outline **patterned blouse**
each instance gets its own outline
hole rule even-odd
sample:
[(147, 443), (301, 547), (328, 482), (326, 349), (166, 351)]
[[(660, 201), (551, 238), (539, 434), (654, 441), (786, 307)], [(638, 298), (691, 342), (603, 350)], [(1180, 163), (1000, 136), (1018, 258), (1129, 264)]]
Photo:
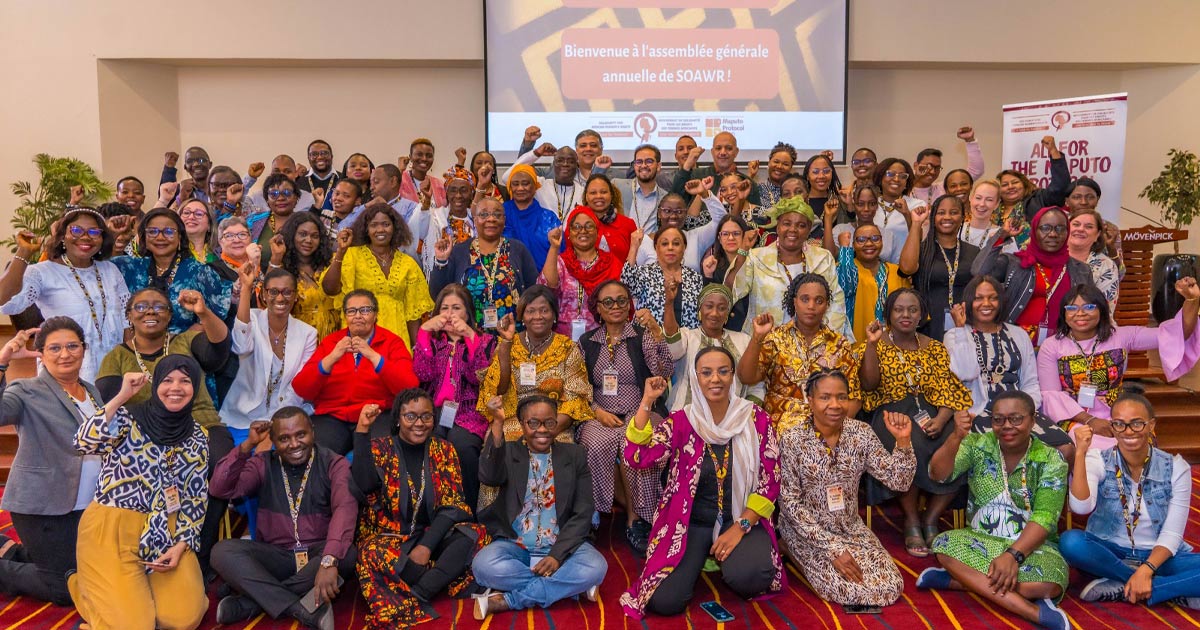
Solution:
[(1086, 262), (1090, 267), (1094, 281), (1097, 287), (1106, 297), (1110, 311), (1115, 318), (1120, 280), (1117, 263), (1104, 253), (1091, 252)]
[[(766, 385), (765, 407), (775, 422), (775, 427), (781, 434), (792, 426), (799, 418), (806, 417), (810, 412), (804, 389), (808, 378), (814, 372), (823, 368), (836, 368), (841, 370), (849, 381), (849, 398), (855, 400), (863, 400), (858, 367), (862, 358), (845, 338), (826, 327), (822, 328), (806, 347), (802, 347), (802, 337), (792, 321), (770, 332), (762, 342), (759, 358), (759, 369), (763, 372)], [(798, 413), (784, 415), (784, 411), (794, 411)]]
[(433, 304), (426, 278), (419, 264), (411, 256), (396, 250), (387, 277), (367, 244), (348, 248), (342, 262), (342, 290), (336, 301), (340, 304), (346, 294), (355, 289), (367, 289), (374, 293), (379, 302), (377, 324), (399, 336), (408, 348), (412, 347), (408, 326), (409, 321), (419, 321), (424, 314), (432, 310)]
[[(147, 286), (155, 286), (167, 292), (170, 303), (177, 305), (180, 291), (187, 289), (197, 290), (204, 297), (207, 308), (223, 320), (227, 318), (232, 301), (233, 283), (222, 279), (213, 268), (198, 261), (191, 256), (184, 256), (163, 275), (153, 274), (154, 260), (150, 257), (117, 256), (111, 260), (121, 271), (131, 296)], [(199, 321), (194, 314), (182, 308), (173, 308), (169, 329), (172, 334), (182, 333)]]
[(451, 341), (444, 333), (430, 333), (422, 328), (418, 333), (414, 349), (413, 364), (415, 373), (422, 386), (434, 396), (434, 404), (441, 407), (448, 399), (460, 404), (453, 423), (483, 438), (488, 426), (488, 420), (476, 409), (479, 397), (480, 376), (487, 368), (495, 349), (494, 336), (478, 332), (472, 340)]
[[(1004, 484), (1000, 481), (1004, 464), (995, 432), (983, 434), (972, 433), (965, 437), (956, 455), (951, 479), (967, 474), (969, 490), (967, 510), (969, 521), (975, 529), (977, 522), (984, 533), (1014, 540), (1024, 528), (1025, 520), (1039, 524), (1048, 532), (1048, 542), (1057, 541), (1058, 521), (1063, 509), (1067, 491), (1067, 466), (1060, 452), (1031, 437), (1028, 453), (1014, 469), (1009, 471)], [(990, 509), (1002, 512), (990, 517), (986, 514)], [(1006, 491), (1013, 503), (1002, 500)], [(1015, 505), (1024, 512), (1013, 511), (1009, 505)], [(1007, 529), (1012, 535), (1003, 535)]]
[(333, 297), (326, 294), (321, 285), (328, 267), (313, 277), (304, 273), (298, 275), (297, 292), (297, 300), (292, 311), (293, 316), (316, 329), (318, 340), (343, 327), (341, 311)]
[[(664, 273), (657, 261), (644, 265), (637, 266), (626, 263), (622, 271), (621, 280), (629, 287), (636, 309), (648, 309), (661, 325), (663, 321), (665, 300)], [(675, 302), (675, 313), (678, 325), (683, 328), (696, 328), (700, 327), (698, 311), (699, 294), (704, 284), (702, 276), (694, 269), (684, 266), (682, 270), (682, 282), (679, 288)]]
[[(531, 357), (529, 350), (524, 344), (522, 335), (515, 336), (511, 350), (511, 373), (503, 377), (511, 379), (509, 388), (503, 397), (503, 408), (506, 418), (505, 429), (506, 439), (517, 439), (521, 434), (521, 429), (515, 419), (518, 398), (534, 393), (541, 393), (559, 401), (558, 412), (574, 419), (577, 423), (594, 418), (592, 403), (592, 388), (582, 353), (577, 344), (568, 336), (555, 334), (548, 347), (538, 355)], [(497, 387), (501, 377), (499, 360), (492, 360), (480, 384), (477, 410), (486, 416), (489, 412), (486, 405), (491, 398), (497, 395)], [(536, 370), (535, 385), (521, 385), (519, 377), (520, 365), (527, 362), (534, 363)], [(570, 436), (571, 431), (560, 430), (559, 437)]]
[(512, 524), (517, 537), (517, 543), (539, 556), (547, 554), (556, 541), (559, 531), (555, 508), (556, 494), (551, 453), (538, 454), (530, 452), (530, 466), (521, 510)]
[[(156, 444), (143, 433), (125, 408), (121, 406), (111, 421), (106, 420), (104, 410), (100, 410), (80, 426), (75, 437), (75, 446), (81, 453), (104, 455), (94, 501), (107, 506), (150, 515), (140, 537), (137, 555), (144, 560), (153, 561), (178, 542), (184, 542), (194, 551), (199, 551), (201, 530), (208, 501), (208, 443), (205, 433), (198, 425), (194, 425), (192, 434), (179, 446), (166, 448)], [(177, 490), (180, 504), (174, 535), (170, 532), (165, 490), (169, 484)]]
[[(593, 398), (597, 406), (617, 416), (623, 417), (637, 410), (642, 399), (644, 383), (638, 382), (636, 373), (626, 340), (636, 338), (637, 334), (632, 323), (627, 322), (619, 337), (610, 341), (606, 327), (600, 327), (590, 333), (588, 338), (605, 348), (589, 371), (593, 392)], [(666, 339), (657, 340), (648, 332), (642, 331), (642, 353), (650, 373), (670, 381), (674, 370), (674, 365)], [(603, 394), (604, 373), (614, 369), (617, 374), (617, 390), (615, 395)]]
[[(557, 260), (559, 283), (558, 288), (553, 290), (558, 300), (559, 307), (558, 322), (555, 326), (556, 333), (570, 336), (572, 332), (572, 322), (578, 318), (586, 322), (584, 330), (590, 330), (598, 325), (593, 315), (587, 308), (587, 294), (583, 286), (569, 271), (561, 256)], [(540, 273), (537, 282), (543, 285), (547, 285), (546, 277)]]
[(516, 285), (518, 275), (512, 263), (510, 241), (506, 238), (501, 240), (500, 244), (496, 251), (490, 254), (482, 254), (475, 245), (479, 241), (471, 240), (469, 265), (462, 275), (462, 284), (472, 296), (474, 304), (476, 321), (481, 324), (485, 321), (484, 312), (486, 308), (491, 307), (497, 309), (497, 322), (510, 313), (514, 313), (519, 295)]
[[(880, 383), (876, 390), (865, 392), (864, 409), (870, 412), (886, 404), (902, 400), (915, 392), (923, 396), (924, 400), (937, 407), (945, 407), (955, 410), (968, 410), (972, 405), (971, 394), (959, 379), (950, 372), (949, 356), (943, 343), (921, 336), (920, 349), (913, 351), (902, 350), (889, 343), (881, 342), (876, 346), (880, 365)], [(854, 347), (858, 356), (862, 358), (867, 342), (861, 342)]]

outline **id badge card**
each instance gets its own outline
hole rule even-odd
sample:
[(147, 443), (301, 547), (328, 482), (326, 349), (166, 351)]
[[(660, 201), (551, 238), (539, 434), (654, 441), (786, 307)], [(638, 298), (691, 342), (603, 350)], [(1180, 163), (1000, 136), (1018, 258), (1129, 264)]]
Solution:
[(498, 327), (498, 311), (495, 307), (484, 309), (484, 321), (483, 326), (486, 328), (494, 329)]
[(1036, 343), (1035, 345), (1040, 347), (1044, 342), (1048, 335), (1048, 330), (1047, 325), (1043, 324), (1038, 327)]
[(577, 341), (585, 334), (586, 330), (587, 320), (580, 318), (574, 318), (571, 323), (571, 336), (573, 340)]
[(305, 568), (309, 561), (308, 548), (301, 545), (297, 545), (292, 549), (295, 563), (296, 572), (299, 572)]
[(171, 514), (179, 511), (181, 507), (180, 497), (177, 488), (173, 486), (170, 486), (163, 489), (166, 506), (166, 510), (168, 514)]
[(919, 409), (913, 416), (912, 418), (923, 430), (927, 424), (931, 419), (931, 417), (929, 413), (923, 409)]
[(826, 487), (826, 491), (827, 507), (829, 511), (834, 512), (845, 510), (845, 499), (843, 490), (840, 486), (832, 485)]
[(448, 400), (442, 403), (439, 419), (439, 425), (448, 429), (453, 426), (459, 406), (457, 401)]
[(1098, 390), (1097, 386), (1093, 384), (1083, 384), (1080, 388), (1077, 397), (1077, 401), (1084, 409), (1089, 409), (1094, 405)]
[(1136, 569), (1141, 566), (1142, 562), (1141, 560), (1133, 556), (1129, 556), (1122, 559), (1121, 562), (1130, 568), (1137, 570)]
[(519, 385), (524, 386), (536, 386), (537, 371), (536, 364), (529, 362), (520, 364), (519, 369)]
[(944, 326), (943, 330), (946, 331), (952, 330), (955, 326), (953, 317), (952, 317), (950, 308), (946, 308), (944, 311)]
[(614, 369), (610, 368), (602, 373), (602, 393), (607, 396), (613, 396), (617, 395), (618, 385), (618, 372)]

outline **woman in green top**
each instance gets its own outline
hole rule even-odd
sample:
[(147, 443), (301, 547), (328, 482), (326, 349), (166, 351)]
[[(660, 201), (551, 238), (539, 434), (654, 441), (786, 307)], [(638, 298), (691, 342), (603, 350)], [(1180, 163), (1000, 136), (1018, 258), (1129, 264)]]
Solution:
[(1066, 498), (1067, 465), (1060, 452), (1031, 437), (1037, 407), (1027, 393), (1015, 390), (1000, 393), (993, 399), (993, 433), (973, 433), (971, 416), (965, 412), (956, 413), (954, 432), (930, 459), (929, 470), (931, 478), (947, 480), (966, 474), (969, 488), (968, 527), (941, 533), (931, 547), (943, 568), (928, 568), (916, 579), (918, 588), (967, 590), (1041, 627), (1067, 630), (1070, 626), (1067, 616), (1055, 603), (1063, 596), (1068, 580), (1068, 568), (1057, 547), (1057, 524)]

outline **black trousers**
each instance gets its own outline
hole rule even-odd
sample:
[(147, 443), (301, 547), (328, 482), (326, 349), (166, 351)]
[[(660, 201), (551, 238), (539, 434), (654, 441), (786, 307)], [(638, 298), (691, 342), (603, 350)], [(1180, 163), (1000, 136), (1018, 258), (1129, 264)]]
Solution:
[[(712, 527), (689, 525), (688, 537), (683, 556), (673, 572), (661, 582), (647, 604), (647, 611), (664, 616), (682, 615), (692, 598), (695, 585), (699, 578), (712, 544)], [(769, 536), (763, 526), (756, 526), (746, 534), (721, 565), (721, 574), (723, 582), (740, 597), (747, 599), (764, 594), (770, 588), (775, 572), (771, 559), (772, 548)]]
[[(323, 414), (312, 416), (312, 423), (314, 428), (316, 443), (323, 447), (344, 456), (353, 450), (353, 436), (356, 426), (356, 422), (346, 422), (331, 415)], [(379, 417), (371, 426), (369, 435), (372, 439), (386, 436), (392, 433), (395, 426), (395, 421), (392, 413), (388, 412)]]
[(456, 451), (461, 470), (464, 496), (465, 501), (474, 514), (478, 510), (479, 480), (478, 475), (479, 463), (483, 442), (482, 438), (459, 426), (455, 425), (448, 430), (438, 427), (436, 434), (448, 440)]
[[(234, 590), (252, 599), (273, 618), (278, 618), (312, 588), (319, 568), (324, 545), (309, 547), (308, 552), (309, 563), (299, 573), (295, 569), (295, 560), (293, 551), (262, 542), (242, 539), (227, 539), (219, 542), (213, 549), (211, 559), (213, 568)], [(347, 582), (354, 576), (358, 550), (351, 546), (345, 557), (339, 560), (338, 572)]]
[[(200, 536), (200, 548), (197, 559), (206, 578), (211, 571), (210, 558), (212, 549), (219, 537), (220, 527), (229, 502), (210, 495), (203, 525)], [(234, 448), (232, 435), (225, 425), (215, 425), (208, 428), (209, 463), (208, 476), (210, 480), (216, 464)]]
[[(452, 529), (431, 552), (430, 558), (434, 561), (424, 566), (405, 560), (400, 569), (399, 576), (410, 588), (412, 594), (424, 602), (429, 602), (469, 568), (475, 544), (474, 540), (456, 529)], [(364, 542), (361, 562), (365, 562), (369, 572), (373, 573), (386, 563), (375, 559), (367, 559), (367, 548)], [(420, 541), (422, 535), (414, 535), (402, 544), (400, 548), (405, 558)], [(371, 553), (381, 554), (385, 552), (381, 547)], [(380, 576), (387, 580), (387, 574)]]
[(33, 515), (10, 513), (13, 526), (22, 542), (7, 559), (0, 559), (0, 590), (13, 595), (25, 596), (63, 606), (72, 605), (72, 599), (67, 588), (66, 572), (76, 569), (76, 543), (78, 524), (84, 511), (80, 510), (63, 515)]

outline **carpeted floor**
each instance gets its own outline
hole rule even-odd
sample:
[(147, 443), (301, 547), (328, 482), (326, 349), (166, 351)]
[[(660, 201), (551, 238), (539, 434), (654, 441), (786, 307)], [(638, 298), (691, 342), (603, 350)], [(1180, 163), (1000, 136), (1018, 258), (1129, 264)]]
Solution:
[[(913, 558), (904, 553), (897, 512), (891, 508), (873, 512), (873, 529), (891, 552), (905, 577), (906, 588), (902, 599), (877, 615), (846, 615), (840, 607), (817, 599), (796, 568), (788, 565), (789, 589), (774, 598), (756, 603), (740, 600), (720, 584), (719, 576), (707, 575), (698, 583), (692, 605), (684, 616), (673, 618), (648, 618), (643, 624), (624, 617), (616, 598), (637, 575), (640, 565), (627, 548), (620, 530), (610, 519), (603, 520), (598, 545), (610, 563), (609, 574), (601, 589), (599, 606), (588, 602), (563, 601), (548, 609), (499, 614), (481, 624), (472, 618), (471, 602), (439, 598), (434, 605), (441, 618), (424, 625), (427, 630), (480, 627), (501, 630), (569, 630), (713, 628), (724, 630), (804, 630), (817, 627), (824, 630), (879, 629), (886, 630), (1027, 628), (1032, 627), (988, 605), (976, 596), (959, 592), (918, 591), (914, 585), (915, 576), (934, 561)], [(1071, 587), (1062, 605), (1076, 628), (1119, 630), (1130, 628), (1200, 628), (1200, 612), (1171, 606), (1150, 608), (1125, 604), (1085, 604), (1076, 597), (1088, 578), (1073, 571)], [(73, 629), (81, 622), (75, 611), (27, 599), (0, 597), (0, 629), (42, 630)], [(335, 604), (338, 630), (362, 629), (366, 605), (351, 584)], [(299, 627), (295, 622), (260, 617), (248, 622), (225, 627), (235, 630), (293, 630)], [(717, 625), (700, 607), (701, 602), (718, 600), (736, 616), (733, 622)], [(1185, 538), (1193, 546), (1200, 546), (1200, 509), (1193, 507)], [(214, 602), (201, 628), (217, 628)], [(1193, 468), (1194, 497), (1200, 498), (1200, 468)], [(0, 512), (0, 530), (7, 531), (11, 526), (7, 513)]]

